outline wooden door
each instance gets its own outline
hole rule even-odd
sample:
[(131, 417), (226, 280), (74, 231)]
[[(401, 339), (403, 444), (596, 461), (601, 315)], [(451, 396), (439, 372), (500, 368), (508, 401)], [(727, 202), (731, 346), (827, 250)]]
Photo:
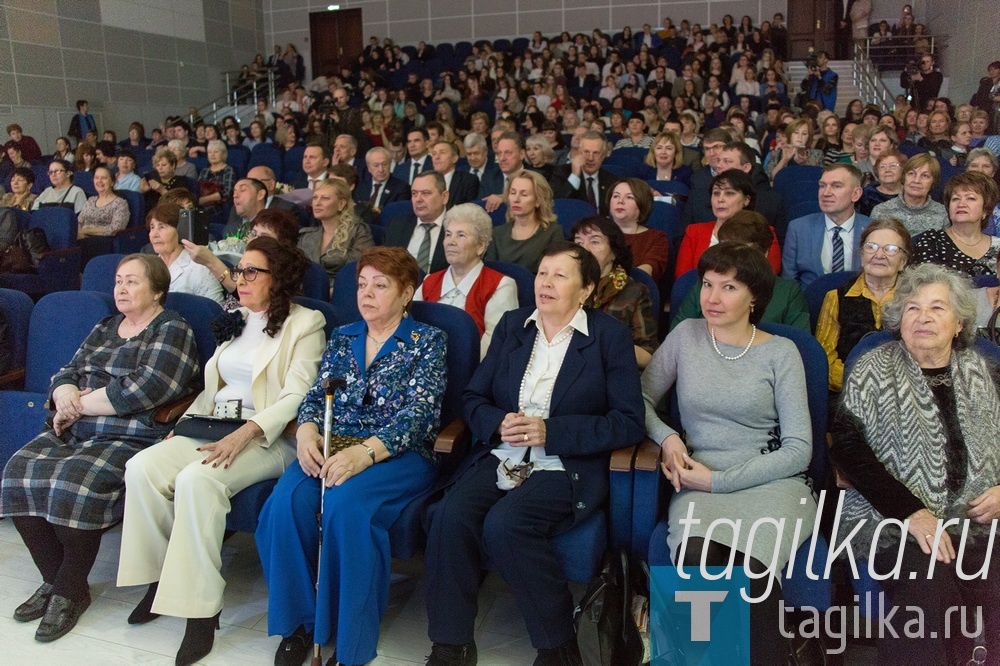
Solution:
[(353, 67), (363, 50), (362, 11), (360, 8), (335, 11), (310, 12), (310, 30), (312, 73), (313, 77), (339, 72), (341, 66)]
[(842, 0), (831, 2), (824, 0), (796, 0), (788, 3), (789, 56), (789, 60), (803, 60), (807, 57), (810, 46), (816, 51), (826, 50), (832, 59), (834, 55), (834, 36), (836, 11)]

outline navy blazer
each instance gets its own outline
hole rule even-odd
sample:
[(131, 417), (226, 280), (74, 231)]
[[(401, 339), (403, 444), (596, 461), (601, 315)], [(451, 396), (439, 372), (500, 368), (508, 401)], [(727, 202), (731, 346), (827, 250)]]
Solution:
[[(412, 158), (408, 156), (404, 161), (397, 165), (391, 175), (402, 181), (408, 185), (410, 185), (413, 168), (413, 162)], [(420, 173), (434, 170), (431, 158), (428, 152), (423, 159), (423, 167), (420, 171)]]
[[(815, 213), (792, 220), (789, 224), (782, 255), (782, 277), (795, 280), (804, 288), (820, 276), (825, 274), (821, 261), (821, 253), (824, 241), (825, 228), (825, 214)], [(856, 213), (853, 239), (844, 238), (844, 243), (850, 243), (853, 250), (853, 266), (844, 266), (844, 270), (855, 271), (860, 270), (860, 241), (863, 231), (872, 222), (869, 217)]]
[[(419, 221), (415, 214), (411, 214), (396, 216), (389, 220), (382, 221), (382, 225), (386, 227), (384, 246), (407, 248)], [(443, 243), (445, 234), (443, 228), (438, 235), (437, 242), (433, 250), (431, 258), (431, 272), (435, 272), (449, 268), (444, 252)]]
[[(394, 176), (390, 175), (383, 188), (378, 201), (374, 205), (380, 210), (390, 203), (398, 201), (410, 200), (411, 194), (409, 185)], [(368, 202), (372, 194), (373, 180), (369, 172), (366, 177), (355, 189), (353, 198), (356, 203)]]
[(503, 173), (498, 166), (494, 169), (487, 169), (480, 179), (478, 194), (478, 198), (482, 199), (495, 194), (504, 194), (504, 177)]
[[(573, 520), (560, 528), (566, 530), (600, 508), (606, 500), (609, 490), (609, 458), (612, 450), (639, 443), (645, 435), (644, 411), (639, 372), (634, 355), (632, 335), (626, 326), (601, 311), (586, 309), (589, 335), (574, 333), (553, 389), (549, 419), (545, 419), (547, 453), (559, 455), (570, 479), (573, 493)], [(527, 367), (537, 332), (535, 324), (524, 325), (535, 308), (527, 307), (505, 313), (496, 328), (488, 352), (464, 392), (464, 415), (476, 443), (454, 478), (501, 443), (497, 430), (506, 414), (518, 412), (521, 381)]]

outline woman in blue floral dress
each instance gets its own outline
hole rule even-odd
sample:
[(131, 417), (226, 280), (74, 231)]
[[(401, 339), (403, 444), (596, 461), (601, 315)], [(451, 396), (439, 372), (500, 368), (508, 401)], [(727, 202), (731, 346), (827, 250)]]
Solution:
[[(298, 414), (297, 457), (281, 478), (261, 513), (256, 539), (269, 589), (268, 631), (283, 636), (274, 663), (301, 665), (313, 643), (326, 644), (336, 636), (336, 660), (343, 664), (363, 664), (375, 659), (380, 621), (387, 607), (391, 556), (387, 531), (410, 500), (431, 486), (435, 476), (432, 447), (439, 428), (441, 401), (445, 388), (446, 335), (440, 330), (414, 321), (406, 314), (419, 279), (418, 265), (404, 248), (373, 247), (358, 260), (358, 304), (364, 320), (339, 328), (333, 333), (324, 354), (316, 384), (307, 393)], [(355, 437), (358, 441), (324, 460), (322, 452), (324, 401), (323, 379), (345, 378), (347, 385), (334, 399), (333, 435)], [(318, 587), (316, 580), (320, 483), (323, 488), (323, 546)]]

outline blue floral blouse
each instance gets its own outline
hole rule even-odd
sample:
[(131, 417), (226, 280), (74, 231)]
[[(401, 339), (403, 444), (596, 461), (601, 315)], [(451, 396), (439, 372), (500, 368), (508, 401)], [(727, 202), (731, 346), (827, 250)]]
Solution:
[(317, 380), (307, 393), (299, 410), (298, 424), (313, 423), (322, 431), (325, 400), (321, 380), (332, 377), (344, 377), (348, 388), (337, 393), (334, 403), (334, 434), (380, 438), (393, 458), (412, 450), (433, 461), (433, 444), (440, 426), (441, 405), (446, 385), (446, 334), (439, 329), (416, 322), (408, 316), (403, 319), (391, 338), (384, 344), (366, 371), (364, 365), (367, 324), (361, 321), (340, 327), (333, 332), (321, 361)]

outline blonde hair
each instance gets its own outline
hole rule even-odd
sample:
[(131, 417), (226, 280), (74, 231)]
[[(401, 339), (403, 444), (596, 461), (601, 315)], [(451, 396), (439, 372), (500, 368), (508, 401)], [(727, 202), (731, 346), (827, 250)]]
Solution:
[[(552, 188), (544, 177), (538, 173), (526, 169), (522, 169), (510, 175), (504, 194), (505, 201), (509, 199), (510, 190), (514, 181), (518, 179), (525, 179), (532, 182), (537, 205), (535, 216), (538, 220), (542, 229), (547, 229), (557, 218), (553, 211), (554, 205)], [(508, 222), (513, 222), (513, 216), (509, 205), (505, 217)]]
[(658, 145), (664, 141), (668, 141), (675, 147), (675, 154), (672, 168), (676, 169), (681, 166), (683, 158), (683, 147), (681, 143), (679, 135), (673, 132), (662, 132), (655, 137), (644, 160), (645, 164), (651, 167), (656, 167), (655, 154), (655, 150)]
[(329, 246), (334, 251), (346, 252), (349, 248), (349, 242), (354, 232), (355, 227), (360, 224), (354, 213), (354, 206), (349, 187), (345, 181), (335, 178), (327, 178), (316, 185), (313, 193), (328, 189), (332, 191), (339, 200), (347, 202), (338, 215), (338, 222)]

